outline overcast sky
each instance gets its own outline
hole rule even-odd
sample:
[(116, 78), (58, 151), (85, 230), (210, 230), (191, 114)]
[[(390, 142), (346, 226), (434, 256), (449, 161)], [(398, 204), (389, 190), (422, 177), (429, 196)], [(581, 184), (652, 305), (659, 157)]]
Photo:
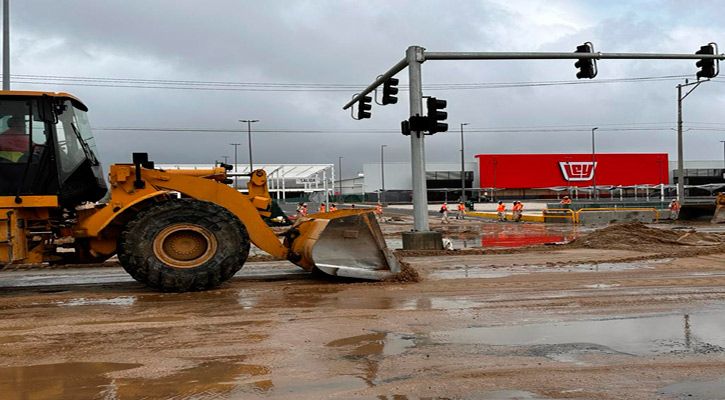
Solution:
[[(362, 170), (362, 163), (379, 161), (381, 144), (387, 144), (385, 161), (407, 161), (410, 157), (409, 138), (398, 133), (400, 121), (408, 117), (406, 90), (397, 106), (374, 106), (371, 120), (355, 121), (341, 108), (351, 96), (403, 58), (407, 46), (420, 45), (431, 51), (538, 51), (569, 52), (588, 40), (601, 52), (693, 53), (711, 40), (725, 46), (721, 17), (725, 14), (725, 3), (716, 1), (554, 1), (550, 0), (432, 1), (311, 1), (153, 0), (100, 1), (10, 0), (12, 89), (68, 91), (86, 102), (94, 128), (195, 128), (215, 130), (238, 129), (238, 133), (96, 130), (95, 135), (104, 164), (129, 161), (133, 151), (147, 151), (159, 163), (210, 163), (235, 154), (229, 143), (240, 142), (239, 163), (248, 163), (246, 129), (238, 119), (259, 119), (253, 126), (254, 161), (260, 163), (335, 163), (342, 157), (345, 178)], [(597, 152), (668, 152), (672, 161), (676, 156), (676, 84), (695, 79), (694, 60), (600, 60), (598, 77), (586, 84), (492, 88), (481, 84), (523, 82), (578, 82), (572, 60), (541, 61), (430, 61), (423, 64), (424, 93), (448, 100), (450, 132), (425, 138), (428, 162), (460, 161), (460, 122), (466, 122), (466, 160), (483, 153), (591, 152), (590, 127), (597, 127)], [(685, 139), (685, 159), (722, 159), (725, 122), (721, 116), (724, 104), (725, 77), (701, 85), (684, 103)], [(674, 77), (648, 81), (610, 82), (619, 78)], [(491, 128), (534, 128), (526, 132), (485, 132)], [(441, 89), (443, 84), (480, 84), (463, 89)], [(103, 80), (68, 81), (69, 77)], [(407, 85), (406, 71), (397, 76)]]

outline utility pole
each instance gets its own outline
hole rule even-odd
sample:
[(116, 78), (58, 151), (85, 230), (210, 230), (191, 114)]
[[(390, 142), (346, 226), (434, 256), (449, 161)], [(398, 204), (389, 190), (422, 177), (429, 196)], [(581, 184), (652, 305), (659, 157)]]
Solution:
[[(705, 80), (689, 83), (687, 79), (684, 84), (678, 84), (677, 86), (678, 99), (677, 110), (678, 114), (677, 129), (677, 141), (678, 163), (677, 175), (678, 179), (678, 202), (683, 205), (685, 196), (684, 179), (684, 162), (683, 139), (682, 101), (702, 83), (708, 81), (709, 80)], [(687, 92), (683, 97), (681, 88), (694, 85), (694, 87)]]
[(464, 132), (463, 128), (465, 125), (469, 125), (469, 123), (460, 123), (461, 143), (461, 187), (462, 191), (461, 202), (465, 204), (466, 200), (465, 185), (465, 163), (464, 140)]
[(600, 128), (596, 127), (595, 127), (591, 129), (592, 139), (592, 168), (593, 190), (593, 198), (595, 201), (599, 198), (598, 197), (596, 182), (596, 161), (595, 142), (595, 138), (594, 131)]
[(3, 0), (3, 90), (10, 90), (10, 70), (9, 29), (9, 0)]
[(251, 124), (257, 122), (259, 122), (259, 120), (239, 120), (239, 122), (247, 123), (248, 131), (248, 137), (249, 157), (250, 173), (254, 170), (253, 166), (252, 153), (251, 129)]
[(385, 183), (384, 176), (385, 176), (384, 169), (384, 148), (388, 146), (383, 144), (381, 147), (381, 189), (379, 199), (381, 206), (384, 202)]
[[(238, 190), (238, 183), (237, 185), (238, 177), (238, 172), (237, 153), (237, 149), (239, 145), (242, 145), (239, 143), (230, 143), (230, 145), (234, 146), (234, 169), (235, 173), (234, 182), (234, 188)], [(251, 169), (250, 172), (251, 174)]]
[(227, 164), (228, 164), (228, 160), (229, 156), (222, 156), (220, 157), (224, 158), (224, 163)]

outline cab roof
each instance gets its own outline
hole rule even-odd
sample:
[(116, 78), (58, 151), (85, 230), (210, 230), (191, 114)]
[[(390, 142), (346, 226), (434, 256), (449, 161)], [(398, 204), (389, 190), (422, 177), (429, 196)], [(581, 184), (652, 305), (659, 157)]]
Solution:
[(44, 95), (50, 96), (58, 98), (66, 98), (72, 101), (77, 106), (86, 112), (88, 110), (87, 106), (78, 98), (70, 94), (63, 92), (55, 93), (57, 92), (35, 91), (27, 91), (5, 90), (0, 90), (0, 98), (7, 96), (37, 97), (40, 97)]

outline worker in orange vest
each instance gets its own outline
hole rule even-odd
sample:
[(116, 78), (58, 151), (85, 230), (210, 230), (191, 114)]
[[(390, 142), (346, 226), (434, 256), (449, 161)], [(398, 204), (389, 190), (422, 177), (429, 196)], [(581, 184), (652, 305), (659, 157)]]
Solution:
[(457, 212), (456, 219), (464, 219), (465, 215), (465, 206), (463, 202), (461, 201), (459, 201), (457, 208)]
[(505, 212), (506, 208), (505, 204), (501, 201), (499, 201), (497, 209), (499, 220), (500, 221), (505, 221), (506, 219)]
[(564, 196), (564, 197), (560, 203), (561, 205), (566, 206), (570, 205), (572, 201), (571, 200), (568, 196)]
[(520, 201), (516, 201), (513, 210), (514, 221), (516, 222), (520, 222), (522, 218), (523, 210), (523, 205)]
[(441, 223), (450, 223), (448, 216), (449, 214), (447, 202), (444, 202), (439, 211), (442, 215), (441, 216)]
[(330, 207), (329, 211), (337, 211), (337, 206), (334, 204), (333, 203)]
[(673, 220), (677, 220), (679, 216), (680, 209), (681, 207), (679, 203), (676, 199), (673, 199), (670, 204), (669, 206), (670, 212), (670, 219)]
[(383, 208), (381, 204), (377, 204), (375, 209), (375, 213), (380, 221), (384, 221), (383, 214)]
[(318, 212), (323, 213), (326, 211), (326, 207), (324, 202), (322, 203), (321, 203), (320, 207), (320, 211)]

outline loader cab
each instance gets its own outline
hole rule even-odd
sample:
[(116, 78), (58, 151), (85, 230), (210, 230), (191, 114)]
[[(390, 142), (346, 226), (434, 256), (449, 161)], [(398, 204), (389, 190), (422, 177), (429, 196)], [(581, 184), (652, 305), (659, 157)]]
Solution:
[(0, 196), (13, 196), (20, 200), (23, 195), (56, 195), (61, 206), (70, 207), (86, 202), (92, 202), (101, 199), (107, 191), (96, 147), (87, 117), (85, 105), (70, 95), (53, 93), (0, 91)]

